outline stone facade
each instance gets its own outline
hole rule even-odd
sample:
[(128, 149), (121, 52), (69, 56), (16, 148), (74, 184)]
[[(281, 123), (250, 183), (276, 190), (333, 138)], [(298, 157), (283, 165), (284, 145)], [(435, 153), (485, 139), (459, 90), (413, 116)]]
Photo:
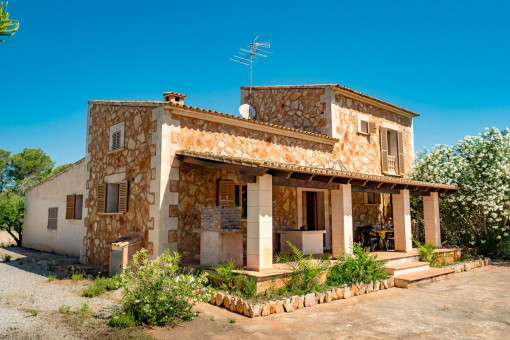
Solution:
[(381, 204), (365, 204), (364, 197), (364, 193), (360, 192), (352, 192), (352, 200), (353, 222), (353, 226), (360, 226), (382, 224), (391, 224), (391, 219), (388, 217), (391, 217), (390, 204), (390, 198), (388, 194), (381, 194)]
[[(276, 135), (269, 132), (264, 132), (202, 120), (185, 117), (179, 117), (181, 122), (180, 132), (172, 135), (173, 142), (178, 143), (182, 149), (200, 152), (206, 152), (225, 156), (246, 158), (264, 161), (268, 160), (278, 162), (332, 169), (345, 170), (337, 160), (338, 158), (336, 147), (287, 136)], [(173, 115), (178, 117), (178, 111)]]
[[(252, 105), (255, 109), (257, 113), (255, 119), (261, 121), (315, 133), (328, 135), (327, 126), (327, 116), (326, 111), (327, 103), (325, 98), (326, 88), (307, 88), (299, 87), (295, 88), (283, 87), (254, 87), (252, 93)], [(249, 103), (249, 90), (246, 88), (242, 88), (242, 103)]]
[[(153, 219), (149, 214), (149, 206), (155, 202), (154, 193), (149, 190), (150, 182), (155, 173), (155, 169), (151, 168), (151, 159), (156, 153), (155, 146), (152, 142), (152, 135), (157, 129), (156, 123), (152, 119), (152, 106), (101, 104), (92, 104), (89, 110), (89, 122), (87, 152), (87, 168), (85, 209), (87, 210), (87, 216), (84, 221), (86, 232), (84, 239), (85, 253), (85, 260), (87, 264), (104, 268), (108, 266), (109, 260), (110, 243), (131, 233), (140, 233), (144, 238), (143, 247), (150, 248), (148, 240), (148, 230), (153, 228)], [(97, 212), (97, 201), (98, 185), (106, 181), (109, 176), (129, 181), (128, 211), (123, 214), (110, 214)], [(125, 138), (125, 145), (124, 149), (109, 153), (110, 126), (125, 122), (124, 134)]]
[[(409, 115), (396, 113), (383, 105), (376, 105), (341, 93), (335, 85), (312, 85), (308, 86), (269, 86), (254, 87), (252, 103), (257, 113), (255, 120), (266, 122), (329, 136), (340, 140), (333, 149), (328, 149), (330, 153), (328, 160), (334, 164), (321, 161), (321, 155), (310, 150), (306, 156), (313, 160), (310, 165), (318, 167), (342, 168), (349, 171), (371, 174), (381, 175), (381, 157), (380, 130), (383, 126), (403, 133), (405, 174), (401, 177), (406, 178), (414, 160), (414, 143), (412, 119)], [(375, 123), (376, 132), (368, 134), (358, 134), (358, 115), (367, 116), (371, 122)], [(241, 100), (244, 104), (249, 102), (249, 88), (242, 88)], [(298, 162), (301, 154), (297, 154)]]
[[(402, 132), (403, 138), (405, 165), (406, 174), (402, 177), (407, 178), (407, 173), (410, 169), (414, 161), (414, 147), (412, 121), (411, 118), (405, 117), (376, 106), (364, 103), (358, 100), (352, 99), (339, 94), (334, 94), (333, 111), (335, 123), (334, 130), (332, 136), (339, 139), (340, 152), (339, 153), (339, 161), (346, 166), (349, 171), (359, 172), (369, 174), (382, 174), (381, 167), (380, 127), (385, 126), (392, 126), (398, 131)], [(377, 132), (366, 135), (357, 133), (358, 121), (358, 114), (362, 114), (368, 116), (371, 122), (375, 123)]]
[(279, 238), (280, 234), (277, 234), (277, 230), (283, 230), (296, 229), (298, 228), (297, 219), (297, 190), (295, 187), (281, 186), (273, 186), (273, 249), (278, 251), (280, 246)]

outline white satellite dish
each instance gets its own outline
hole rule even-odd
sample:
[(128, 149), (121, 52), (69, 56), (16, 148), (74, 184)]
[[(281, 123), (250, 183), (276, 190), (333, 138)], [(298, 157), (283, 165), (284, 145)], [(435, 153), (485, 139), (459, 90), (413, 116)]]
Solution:
[(239, 108), (239, 112), (242, 117), (246, 119), (254, 119), (256, 115), (256, 111), (255, 110), (251, 105), (247, 104), (242, 104)]

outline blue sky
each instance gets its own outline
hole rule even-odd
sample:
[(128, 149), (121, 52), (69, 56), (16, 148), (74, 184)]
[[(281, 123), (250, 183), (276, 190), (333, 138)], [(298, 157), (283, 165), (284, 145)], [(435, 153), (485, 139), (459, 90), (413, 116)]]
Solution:
[(227, 60), (241, 47), (245, 46), (258, 34), (261, 41), (271, 41), (272, 56), (254, 64), (254, 85), (338, 83), (420, 113), (421, 117), (414, 119), (416, 150), (439, 144), (453, 144), (464, 136), (477, 134), (487, 127), (495, 126), (501, 129), (510, 126), (510, 25), (508, 21), (509, 1), (226, 1), (61, 1), (10, 0), (8, 9), (11, 17), (21, 21), (20, 30), (0, 44), (0, 148), (17, 153), (24, 147), (41, 147), (59, 164), (73, 162), (84, 156), (87, 101), (97, 99), (160, 100), (164, 91), (175, 91), (187, 94), (186, 104), (236, 114), (240, 101), (240, 87), (249, 84), (248, 68)]

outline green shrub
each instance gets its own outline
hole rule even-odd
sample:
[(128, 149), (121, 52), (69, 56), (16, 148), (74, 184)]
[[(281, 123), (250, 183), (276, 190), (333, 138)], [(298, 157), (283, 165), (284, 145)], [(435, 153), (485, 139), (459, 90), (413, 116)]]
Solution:
[(115, 290), (121, 287), (121, 280), (120, 275), (115, 275), (115, 276), (108, 278), (97, 277), (92, 284), (91, 284), (83, 291), (82, 295), (85, 297), (93, 297), (101, 294), (107, 291)]
[(18, 265), (23, 265), (24, 263), (24, 258), (20, 258), (18, 261)]
[(209, 275), (211, 279), (210, 281), (212, 285), (231, 294), (238, 295), (248, 298), (256, 298), (256, 281), (252, 278), (243, 273), (235, 272), (233, 271), (239, 269), (233, 261), (229, 262), (223, 263), (214, 268), (216, 270)]
[(122, 312), (118, 312), (113, 314), (109, 321), (109, 325), (112, 327), (119, 328), (126, 328), (133, 327), (137, 324), (136, 323), (134, 316), (130, 313)]
[(48, 282), (50, 282), (56, 280), (56, 276), (54, 275), (49, 275), (48, 278)]
[(9, 255), (5, 254), (4, 256), (3, 254), (3, 260), (4, 262), (8, 262), (10, 261), (12, 257)]
[(328, 284), (332, 286), (350, 285), (359, 282), (369, 283), (371, 281), (376, 281), (388, 278), (384, 264), (384, 261), (377, 261), (377, 256), (372, 254), (367, 250), (362, 247), (361, 243), (354, 243), (353, 248), (353, 254), (345, 254), (340, 257), (333, 267), (330, 268), (328, 278)]
[(37, 316), (38, 315), (38, 311), (36, 309), (32, 309), (34, 310), (31, 310), (31, 314), (34, 316)]
[(291, 248), (293, 252), (292, 257), (293, 261), (286, 263), (293, 269), (290, 275), (289, 290), (293, 293), (299, 295), (309, 293), (317, 290), (319, 286), (319, 280), (322, 273), (326, 272), (329, 266), (329, 261), (325, 261), (321, 259), (314, 259), (311, 253), (305, 257), (302, 252), (298, 249), (289, 241), (286, 242)]
[(232, 324), (235, 324), (236, 323), (236, 319), (234, 318), (228, 318), (228, 322)]
[(131, 314), (137, 324), (142, 323), (152, 325), (173, 325), (182, 320), (188, 321), (193, 319), (195, 314), (192, 309), (193, 305), (197, 302), (210, 300), (210, 295), (206, 289), (202, 289), (207, 281), (206, 274), (196, 276), (191, 274), (183, 274), (179, 269), (180, 255), (174, 251), (172, 255), (168, 249), (161, 256), (150, 262), (147, 250), (143, 249), (134, 255), (133, 260), (122, 274), (122, 284), (124, 288), (123, 311), (127, 314)]

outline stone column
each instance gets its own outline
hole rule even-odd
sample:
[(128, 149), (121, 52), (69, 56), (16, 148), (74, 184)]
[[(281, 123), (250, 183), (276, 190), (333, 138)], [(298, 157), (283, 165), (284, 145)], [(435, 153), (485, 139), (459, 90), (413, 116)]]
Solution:
[(393, 194), (393, 213), (394, 229), (395, 247), (395, 251), (408, 252), (412, 250), (412, 239), (411, 222), (410, 209), (409, 190), (401, 190), (399, 194)]
[(341, 255), (344, 250), (348, 253), (352, 253), (353, 239), (353, 230), (352, 207), (351, 184), (341, 184), (339, 190), (331, 190), (331, 204), (332, 224), (331, 228), (332, 250), (333, 255)]
[(248, 269), (259, 271), (272, 268), (273, 256), (273, 250), (272, 201), (272, 175), (257, 176), (256, 183), (248, 183), (247, 188), (247, 265)]
[(441, 248), (441, 235), (440, 230), (439, 209), (438, 192), (431, 192), (429, 196), (423, 196), (424, 219), (425, 231), (425, 242), (432, 242), (437, 248)]

